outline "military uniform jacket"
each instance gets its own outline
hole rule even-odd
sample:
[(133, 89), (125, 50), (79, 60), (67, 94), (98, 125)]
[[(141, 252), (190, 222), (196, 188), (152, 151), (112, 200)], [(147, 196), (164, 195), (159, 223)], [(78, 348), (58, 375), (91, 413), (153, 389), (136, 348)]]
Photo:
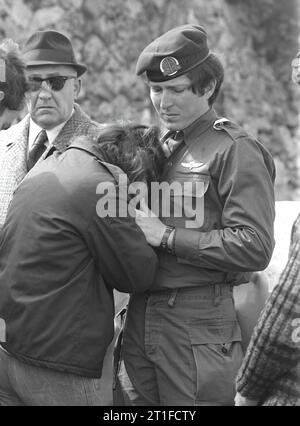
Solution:
[(237, 391), (246, 397), (257, 400), (263, 405), (274, 406), (300, 406), (300, 214), (294, 224), (292, 231), (292, 237), (288, 262), (280, 278), (279, 282), (275, 287), (259, 320), (254, 330), (244, 361), (237, 378)]
[[(15, 190), (27, 173), (27, 159), (28, 139), (30, 118), (28, 114), (22, 121), (6, 130), (0, 131), (0, 231), (4, 223), (6, 216), (8, 207)], [(78, 105), (75, 105), (75, 110), (73, 114), (59, 133), (55, 141), (55, 146), (57, 150), (61, 152), (65, 150), (76, 136), (90, 134), (94, 134), (98, 133), (100, 125), (89, 118), (81, 109)], [(42, 157), (43, 159), (47, 154), (47, 150)]]
[[(248, 281), (248, 271), (263, 270), (269, 263), (274, 246), (274, 220), (275, 214), (274, 189), (275, 169), (273, 159), (266, 148), (237, 125), (225, 119), (219, 120), (213, 109), (209, 111), (184, 130), (184, 141), (169, 157), (162, 181), (182, 186), (182, 194), (178, 193), (171, 194), (171, 205), (170, 216), (163, 219), (164, 223), (176, 226), (175, 248), (176, 256), (165, 253), (160, 253), (160, 266), (156, 281), (156, 288), (176, 288), (221, 283), (236, 285)], [(176, 209), (175, 205), (181, 202), (184, 197), (187, 205), (180, 217), (180, 207)]]

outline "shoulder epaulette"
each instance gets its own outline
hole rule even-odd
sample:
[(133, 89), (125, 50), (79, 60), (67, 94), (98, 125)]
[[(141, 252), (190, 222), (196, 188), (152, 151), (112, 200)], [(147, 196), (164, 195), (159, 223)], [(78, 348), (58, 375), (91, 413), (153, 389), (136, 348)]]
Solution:
[(222, 117), (223, 118), (218, 119), (215, 121), (213, 126), (215, 130), (223, 130), (226, 124), (231, 122), (226, 118)]
[(245, 136), (249, 136), (245, 130), (235, 123), (228, 119), (223, 117), (223, 118), (218, 119), (214, 122), (213, 127), (216, 130), (221, 131), (219, 130), (224, 130), (232, 140), (235, 140), (241, 137)]

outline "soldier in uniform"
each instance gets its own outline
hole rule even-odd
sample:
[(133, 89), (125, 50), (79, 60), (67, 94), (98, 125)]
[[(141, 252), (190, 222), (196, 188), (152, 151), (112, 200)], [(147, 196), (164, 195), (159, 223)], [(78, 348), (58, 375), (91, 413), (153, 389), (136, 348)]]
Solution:
[[(223, 81), (224, 69), (218, 57), (209, 50), (206, 31), (199, 25), (184, 25), (172, 29), (150, 43), (139, 56), (136, 71), (138, 75), (146, 74), (151, 100), (162, 123), (168, 131), (163, 139), (165, 149), (168, 154), (162, 179), (169, 184), (180, 183), (183, 192), (170, 197), (171, 208), (169, 217), (150, 216), (147, 204), (142, 202), (135, 220), (144, 233), (148, 243), (157, 248), (160, 264), (154, 287), (142, 294), (131, 296), (125, 324), (121, 360), (119, 366), (118, 379), (126, 405), (233, 405), (235, 392), (234, 380), (242, 361), (241, 334), (237, 319), (232, 295), (233, 287), (248, 281), (250, 271), (263, 270), (269, 263), (274, 246), (273, 230), (274, 214), (274, 187), (275, 171), (273, 159), (268, 151), (261, 143), (230, 120), (218, 117), (213, 107)], [(174, 214), (176, 202), (185, 197), (192, 200), (192, 207), (183, 210), (181, 215)], [(190, 216), (196, 204), (195, 219)]]

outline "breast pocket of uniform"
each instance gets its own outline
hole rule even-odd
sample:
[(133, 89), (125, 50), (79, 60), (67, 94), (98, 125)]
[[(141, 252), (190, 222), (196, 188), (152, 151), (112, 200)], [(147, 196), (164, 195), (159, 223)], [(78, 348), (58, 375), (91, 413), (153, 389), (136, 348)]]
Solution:
[(203, 226), (205, 217), (204, 212), (205, 208), (204, 203), (205, 194), (208, 189), (210, 181), (209, 175), (192, 173), (179, 176), (181, 177), (176, 177), (172, 183), (172, 185), (176, 185), (177, 191), (172, 192), (171, 201), (173, 204), (173, 211), (174, 217), (181, 217), (182, 221), (181, 226), (187, 229), (198, 229)]

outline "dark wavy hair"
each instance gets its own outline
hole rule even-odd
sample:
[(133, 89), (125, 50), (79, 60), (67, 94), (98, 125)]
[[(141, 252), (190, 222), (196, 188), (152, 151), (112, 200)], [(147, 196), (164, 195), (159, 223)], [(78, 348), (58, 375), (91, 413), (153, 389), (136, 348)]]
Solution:
[(209, 57), (201, 64), (190, 71), (186, 73), (187, 77), (191, 80), (192, 85), (190, 86), (194, 94), (204, 95), (205, 91), (209, 87), (211, 83), (215, 82), (216, 86), (214, 92), (208, 100), (209, 105), (212, 106), (216, 99), (219, 93), (222, 84), (224, 79), (224, 69), (222, 64), (218, 57), (215, 54), (211, 53)]
[(100, 131), (98, 138), (99, 150), (104, 161), (120, 167), (127, 175), (130, 183), (137, 181), (144, 181), (149, 185), (160, 178), (165, 160), (165, 156), (160, 142), (159, 133), (159, 128), (155, 126), (147, 126), (126, 122), (118, 123), (108, 125)]
[(24, 96), (27, 89), (25, 71), (25, 65), (21, 59), (18, 45), (10, 39), (4, 39), (0, 45), (0, 60), (5, 68), (3, 74), (5, 77), (5, 81), (0, 81), (0, 90), (4, 92), (5, 96), (1, 103), (0, 108), (1, 114), (5, 108), (12, 110), (20, 110), (23, 106)]

